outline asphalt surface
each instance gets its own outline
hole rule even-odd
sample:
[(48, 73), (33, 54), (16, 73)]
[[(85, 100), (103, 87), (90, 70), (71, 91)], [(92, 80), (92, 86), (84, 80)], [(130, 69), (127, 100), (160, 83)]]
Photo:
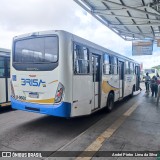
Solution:
[(3, 109), (0, 114), (0, 149), (1, 151), (6, 150), (15, 150), (21, 151), (25, 150), (30, 151), (50, 151), (57, 150), (65, 144), (84, 131), (93, 124), (105, 116), (107, 115), (101, 111), (97, 113), (90, 116), (81, 117), (70, 119), (66, 119), (55, 117), (44, 115), (16, 110), (7, 109), (6, 111)]
[[(106, 126), (112, 124), (117, 117), (118, 117), (135, 102), (136, 102), (139, 97), (140, 96), (136, 96), (132, 98), (126, 98), (122, 101), (115, 104), (115, 107), (112, 113), (107, 113), (103, 110), (100, 111), (88, 116), (79, 117), (70, 119), (67, 119), (50, 116), (35, 113), (16, 110), (13, 110), (9, 108), (4, 108), (0, 110), (0, 151), (54, 151), (61, 150), (65, 146), (71, 142), (77, 137), (81, 134), (86, 131), (97, 123), (101, 123), (101, 120), (106, 120)], [(95, 134), (90, 133), (86, 140), (84, 136), (83, 141), (84, 143), (85, 141), (87, 146), (90, 142), (88, 141), (95, 138), (103, 129), (99, 126), (92, 132)], [(76, 146), (72, 147), (72, 144), (71, 147), (63, 150), (75, 150), (77, 146), (77, 151), (81, 149), (81, 145)], [(81, 138), (79, 141), (82, 142)]]

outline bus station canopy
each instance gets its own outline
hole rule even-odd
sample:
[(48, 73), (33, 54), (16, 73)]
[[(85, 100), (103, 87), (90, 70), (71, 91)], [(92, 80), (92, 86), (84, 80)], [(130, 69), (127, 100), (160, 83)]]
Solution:
[(126, 40), (149, 39), (154, 40), (160, 39), (160, 0), (73, 0), (78, 4), (98, 20), (117, 34), (121, 37)]

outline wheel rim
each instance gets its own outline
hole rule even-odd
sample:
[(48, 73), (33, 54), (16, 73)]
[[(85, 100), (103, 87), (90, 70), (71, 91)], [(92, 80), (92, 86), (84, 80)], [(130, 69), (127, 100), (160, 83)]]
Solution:
[(113, 98), (111, 96), (110, 99), (108, 103), (108, 107), (110, 111), (113, 107)]

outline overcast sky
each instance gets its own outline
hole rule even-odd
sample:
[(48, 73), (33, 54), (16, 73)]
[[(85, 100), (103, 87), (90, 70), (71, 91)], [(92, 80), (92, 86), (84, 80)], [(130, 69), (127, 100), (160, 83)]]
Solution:
[(51, 30), (65, 30), (91, 41), (102, 46), (124, 55), (128, 56), (137, 60), (144, 63), (144, 67), (146, 68), (160, 64), (160, 56), (159, 52), (156, 48), (152, 56), (148, 56), (132, 57), (132, 46), (131, 42), (125, 41), (95, 19), (80, 7), (72, 0), (26, 0), (28, 1), (20, 0), (0, 0), (1, 7), (0, 12), (0, 48), (6, 48), (10, 49), (12, 44), (12, 37), (22, 34), (36, 31)]

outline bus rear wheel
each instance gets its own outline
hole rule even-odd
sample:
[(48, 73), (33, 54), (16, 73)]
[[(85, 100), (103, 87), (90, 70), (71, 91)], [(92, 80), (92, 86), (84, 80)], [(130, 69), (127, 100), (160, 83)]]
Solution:
[(114, 94), (113, 93), (109, 93), (107, 102), (106, 109), (109, 113), (110, 112), (113, 110), (114, 104)]
[(133, 97), (135, 89), (135, 85), (134, 87), (133, 85), (132, 92), (130, 95), (131, 99)]

